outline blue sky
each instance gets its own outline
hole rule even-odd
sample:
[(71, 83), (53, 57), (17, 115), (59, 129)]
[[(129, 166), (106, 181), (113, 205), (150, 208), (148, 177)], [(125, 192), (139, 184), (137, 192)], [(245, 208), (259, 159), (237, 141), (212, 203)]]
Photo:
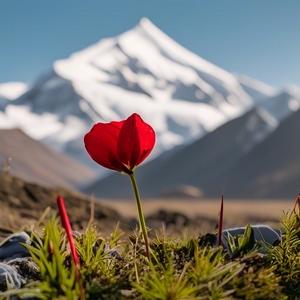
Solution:
[(107, 1), (97, 0), (54, 0), (50, 1), (32, 0), (0, 0), (0, 82), (15, 80), (31, 82), (40, 74), (49, 70), (54, 60), (66, 57), (73, 52), (89, 45), (104, 37), (113, 36), (127, 30), (135, 25), (141, 17), (145, 16), (149, 18), (166, 33), (183, 45), (201, 56), (230, 71), (243, 73), (271, 84), (279, 86), (290, 84), (300, 84), (300, 1), (296, 0), (153, 0), (111, 0)]

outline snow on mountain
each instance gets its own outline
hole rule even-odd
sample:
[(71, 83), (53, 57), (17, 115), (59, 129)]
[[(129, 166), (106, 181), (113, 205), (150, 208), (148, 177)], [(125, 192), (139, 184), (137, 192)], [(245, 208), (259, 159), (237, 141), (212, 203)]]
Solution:
[(136, 27), (116, 37), (104, 39), (99, 42), (64, 59), (55, 62), (52, 71), (37, 80), (33, 86), (12, 105), (8, 105), (0, 115), (0, 127), (20, 126), (27, 134), (92, 165), (83, 148), (82, 138), (94, 122), (117, 120), (128, 117), (132, 112), (137, 112), (156, 129), (157, 136), (156, 155), (176, 145), (190, 142), (250, 109), (255, 102), (256, 95), (267, 94), (271, 91), (254, 82), (246, 84), (232, 74), (214, 65), (182, 47), (161, 31), (147, 19), (142, 19)]
[(14, 100), (20, 96), (25, 93), (28, 88), (28, 87), (25, 83), (21, 82), (8, 82), (6, 83), (0, 83), (0, 97), (1, 99)]
[(251, 96), (255, 103), (259, 102), (262, 98), (263, 99), (274, 96), (278, 91), (278, 89), (271, 86), (265, 83), (249, 77), (245, 75), (238, 74), (236, 76), (239, 82), (245, 91)]
[(260, 101), (258, 105), (263, 108), (267, 111), (279, 121), (281, 121), (287, 117), (292, 113), (300, 108), (300, 88), (295, 86), (291, 86), (283, 89), (278, 92), (272, 96), (264, 99)]
[(21, 82), (7, 82), (5, 83), (0, 83), (0, 110), (4, 110), (5, 106), (10, 102), (14, 100), (24, 93), (26, 92), (27, 88), (28, 88), (26, 84)]

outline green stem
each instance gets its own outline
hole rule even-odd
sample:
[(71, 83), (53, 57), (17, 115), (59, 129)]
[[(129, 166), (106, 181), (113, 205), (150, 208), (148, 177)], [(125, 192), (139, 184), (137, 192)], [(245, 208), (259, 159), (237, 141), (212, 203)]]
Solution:
[(141, 203), (140, 195), (136, 179), (135, 174), (133, 171), (132, 174), (129, 174), (136, 201), (137, 209), (138, 209), (139, 219), (140, 228), (142, 232), (145, 244), (147, 258), (150, 259), (150, 254), (149, 243), (146, 225), (144, 216)]

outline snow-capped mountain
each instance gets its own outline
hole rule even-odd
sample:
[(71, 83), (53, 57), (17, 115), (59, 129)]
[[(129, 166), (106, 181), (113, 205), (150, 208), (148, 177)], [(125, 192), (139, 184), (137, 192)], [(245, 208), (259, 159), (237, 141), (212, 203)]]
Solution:
[(52, 71), (38, 79), (28, 91), (18, 99), (16, 104), (8, 105), (0, 115), (0, 128), (18, 126), (32, 137), (43, 141), (83, 161), (91, 163), (83, 148), (82, 138), (94, 122), (116, 120), (128, 117), (133, 111), (141, 114), (144, 119), (153, 125), (157, 134), (156, 155), (176, 145), (188, 143), (243, 113), (254, 105), (258, 99), (270, 96), (271, 88), (267, 88), (260, 83), (236, 76), (203, 59), (181, 46), (161, 31), (147, 19), (142, 19), (136, 27), (116, 37), (104, 39), (98, 43), (54, 63)]
[(14, 100), (19, 97), (27, 91), (28, 87), (25, 83), (21, 82), (8, 82), (4, 83), (0, 83), (0, 97), (1, 99)]
[(249, 77), (245, 75), (238, 74), (236, 76), (239, 82), (243, 88), (252, 98), (255, 102), (255, 103), (259, 103), (262, 99), (268, 98), (274, 96), (278, 91), (278, 89), (271, 86), (265, 83)]
[(260, 101), (258, 105), (263, 108), (267, 111), (279, 121), (281, 121), (300, 108), (300, 88), (295, 86), (290, 86), (292, 87), (287, 87), (279, 91), (272, 96), (264, 99)]
[(5, 83), (0, 83), (0, 109), (3, 110), (8, 103), (9, 105), (9, 102), (14, 100), (19, 97), (27, 91), (28, 87), (25, 83), (19, 82), (7, 82)]

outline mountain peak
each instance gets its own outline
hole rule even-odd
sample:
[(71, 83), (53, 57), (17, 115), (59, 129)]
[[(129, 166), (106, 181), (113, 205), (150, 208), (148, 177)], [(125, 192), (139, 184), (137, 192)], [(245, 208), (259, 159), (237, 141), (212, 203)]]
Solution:
[[(135, 27), (122, 34), (118, 37), (121, 44), (130, 44), (125, 48), (134, 47), (138, 51), (140, 42), (142, 42), (151, 49), (171, 60), (184, 65), (201, 71), (201, 73), (209, 74), (213, 73), (218, 80), (223, 81), (225, 80), (227, 85), (235, 86), (239, 85), (234, 75), (201, 57), (184, 47), (164, 32), (157, 26), (147, 18), (143, 17)], [(140, 41), (137, 46), (136, 41)], [(244, 97), (248, 97), (245, 94)]]
[[(143, 34), (152, 39), (152, 42), (156, 43), (160, 43), (165, 46), (168, 46), (165, 44), (167, 44), (171, 43), (174, 48), (174, 45), (182, 47), (165, 33), (149, 19), (145, 17), (144, 17), (142, 18), (141, 18), (137, 25), (128, 31), (127, 32), (134, 32), (138, 31), (141, 34)], [(126, 35), (126, 31), (125, 33), (124, 33), (119, 36)]]
[[(180, 71), (177, 67), (175, 71), (193, 77), (195, 72), (206, 77), (215, 82), (221, 82), (225, 83), (226, 87), (231, 87), (237, 90), (239, 95), (244, 99), (249, 97), (243, 90), (239, 88), (239, 84), (234, 75), (197, 55), (182, 46), (162, 31), (147, 18), (142, 18), (135, 27), (115, 37), (107, 38), (101, 40), (97, 43), (75, 53), (68, 58), (55, 62), (54, 67), (55, 71), (64, 77), (71, 80), (76, 79), (82, 79), (83, 74), (88, 74), (98, 80), (105, 80), (105, 74), (99, 77), (102, 70), (111, 72), (111, 68), (119, 68), (123, 63), (126, 64), (129, 60), (137, 62), (144, 65), (143, 67), (150, 70), (150, 72), (157, 71), (158, 66), (160, 68), (159, 72), (166, 74), (164, 67), (168, 68), (167, 72), (170, 74), (170, 66), (165, 66), (167, 61), (173, 65), (180, 65)], [(81, 68), (82, 72), (78, 72), (78, 68)], [(189, 67), (189, 74), (186, 74)], [(156, 70), (151, 70), (154, 66)], [(204, 89), (205, 81), (202, 86)], [(163, 64), (160, 63), (163, 58)], [(98, 69), (95, 73), (95, 67)]]
[(158, 31), (162, 32), (161, 31), (151, 20), (146, 17), (142, 17), (139, 21), (137, 25), (136, 26), (136, 27), (141, 28), (146, 31), (153, 32)]

